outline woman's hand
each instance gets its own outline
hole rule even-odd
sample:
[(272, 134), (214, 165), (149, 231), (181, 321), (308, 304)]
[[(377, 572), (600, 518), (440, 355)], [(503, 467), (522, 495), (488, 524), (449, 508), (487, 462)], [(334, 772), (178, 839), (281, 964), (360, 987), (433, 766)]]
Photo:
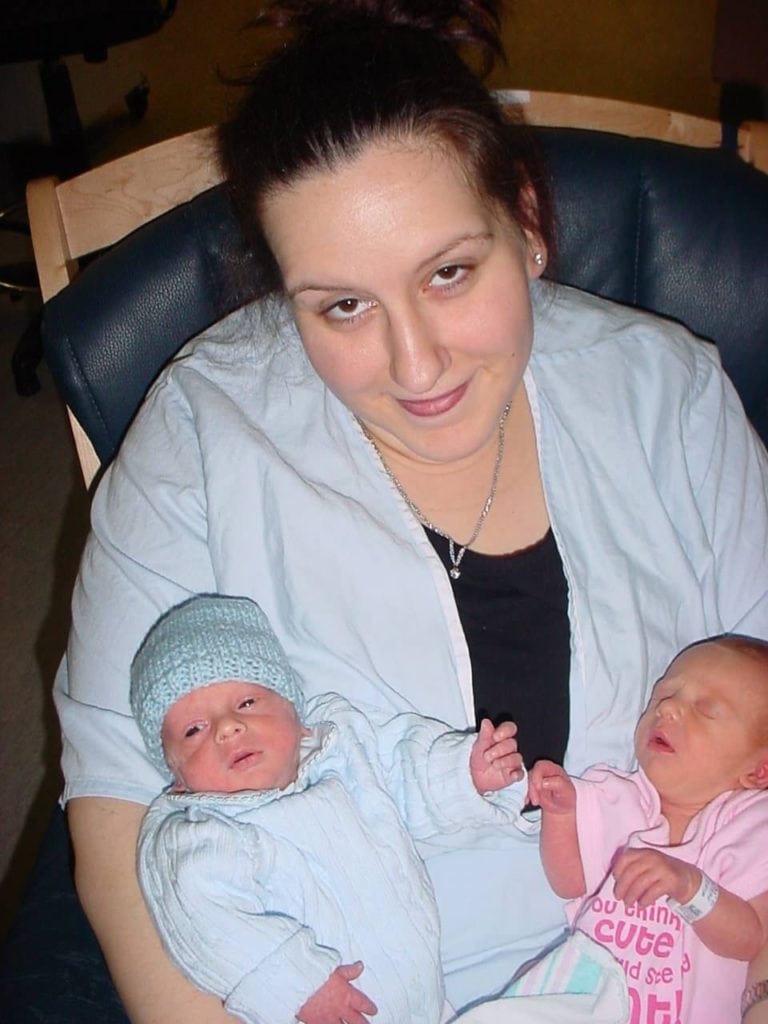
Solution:
[(335, 969), (326, 982), (306, 1001), (297, 1014), (297, 1019), (304, 1024), (366, 1024), (366, 1018), (377, 1014), (377, 1007), (367, 996), (350, 983), (363, 973), (364, 966), (362, 962), (358, 961), (350, 965), (341, 965)]
[(516, 739), (517, 727), (513, 722), (504, 722), (495, 728), (489, 719), (482, 719), (470, 756), (470, 769), (472, 780), (478, 793), (497, 791), (523, 778), (523, 765), (522, 756), (518, 752)]

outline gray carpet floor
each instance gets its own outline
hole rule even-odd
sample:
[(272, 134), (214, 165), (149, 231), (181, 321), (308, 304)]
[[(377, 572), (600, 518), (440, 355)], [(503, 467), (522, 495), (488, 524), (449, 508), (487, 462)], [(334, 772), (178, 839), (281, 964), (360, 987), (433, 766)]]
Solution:
[(0, 292), (0, 808), (0, 936), (4, 933), (16, 907), (43, 830), (60, 789), (58, 731), (50, 694), (56, 667), (66, 644), (71, 589), (87, 527), (87, 500), (69, 437), (65, 412), (43, 365), (40, 371), (41, 390), (31, 397), (20, 397), (15, 391), (9, 363), (17, 340), (36, 310), (33, 301), (11, 301), (7, 292)]

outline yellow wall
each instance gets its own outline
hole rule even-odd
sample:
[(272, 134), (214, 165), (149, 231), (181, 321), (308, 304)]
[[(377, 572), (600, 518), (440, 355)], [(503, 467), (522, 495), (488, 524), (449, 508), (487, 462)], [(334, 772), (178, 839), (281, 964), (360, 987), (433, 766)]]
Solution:
[(580, 93), (629, 100), (705, 116), (717, 116), (719, 88), (710, 77), (717, 0), (509, 0), (504, 26), (505, 46), (510, 65), (494, 74), (492, 82), (513, 87)]
[[(496, 70), (489, 82), (497, 86), (571, 92), (625, 99), (715, 117), (720, 89), (710, 78), (716, 0), (508, 0), (503, 33), (510, 63)], [(144, 121), (126, 128), (105, 144), (100, 160), (224, 118), (239, 93), (218, 81), (217, 67), (232, 73), (252, 56), (264, 36), (241, 28), (259, 5), (251, 0), (182, 0), (170, 21), (155, 35), (113, 48), (105, 65), (90, 65), (75, 57), (69, 61), (84, 123), (104, 115), (106, 99), (119, 109), (122, 95), (144, 74), (151, 85), (149, 114)]]

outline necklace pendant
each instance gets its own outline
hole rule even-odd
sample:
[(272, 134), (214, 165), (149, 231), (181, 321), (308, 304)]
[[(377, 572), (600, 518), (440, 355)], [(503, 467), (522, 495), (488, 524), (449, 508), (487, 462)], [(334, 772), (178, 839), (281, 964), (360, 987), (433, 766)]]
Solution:
[(418, 506), (414, 503), (382, 456), (375, 440), (362, 421), (358, 421), (361, 430), (373, 448), (387, 476), (412, 514), (422, 526), (448, 540), (451, 567), (448, 571), (451, 581), (458, 581), (461, 577), (460, 564), (466, 551), (476, 540), (495, 500), (500, 470), (504, 452), (505, 425), (511, 406), (511, 401), (505, 407), (499, 420), (497, 449), (490, 490), (471, 535), (465, 544), (456, 553), (456, 544), (452, 537), (427, 519)]

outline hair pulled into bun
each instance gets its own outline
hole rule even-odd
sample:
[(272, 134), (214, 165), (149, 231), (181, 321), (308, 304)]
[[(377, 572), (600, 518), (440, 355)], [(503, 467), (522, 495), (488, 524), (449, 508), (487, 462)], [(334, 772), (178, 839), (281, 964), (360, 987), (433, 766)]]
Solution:
[(547, 178), (535, 141), (520, 118), (512, 122), (458, 52), (471, 44), (487, 56), (502, 53), (499, 38), (499, 3), (494, 0), (274, 0), (266, 5), (255, 24), (290, 29), (293, 37), (239, 82), (247, 92), (235, 116), (219, 129), (219, 152), (230, 196), (265, 291), (280, 291), (283, 282), (260, 223), (264, 203), (273, 193), (312, 173), (331, 172), (372, 144), (398, 142), (441, 148), (448, 158), (455, 159), (480, 198), (502, 211), (518, 229), (540, 236), (551, 252), (553, 247), (551, 206)]
[(401, 26), (428, 32), (456, 46), (476, 46), (487, 58), (487, 71), (495, 58), (504, 58), (499, 36), (500, 24), (500, 0), (272, 0), (268, 0), (254, 22), (293, 30), (299, 33), (333, 31), (342, 26), (346, 30), (355, 25), (388, 27)]

